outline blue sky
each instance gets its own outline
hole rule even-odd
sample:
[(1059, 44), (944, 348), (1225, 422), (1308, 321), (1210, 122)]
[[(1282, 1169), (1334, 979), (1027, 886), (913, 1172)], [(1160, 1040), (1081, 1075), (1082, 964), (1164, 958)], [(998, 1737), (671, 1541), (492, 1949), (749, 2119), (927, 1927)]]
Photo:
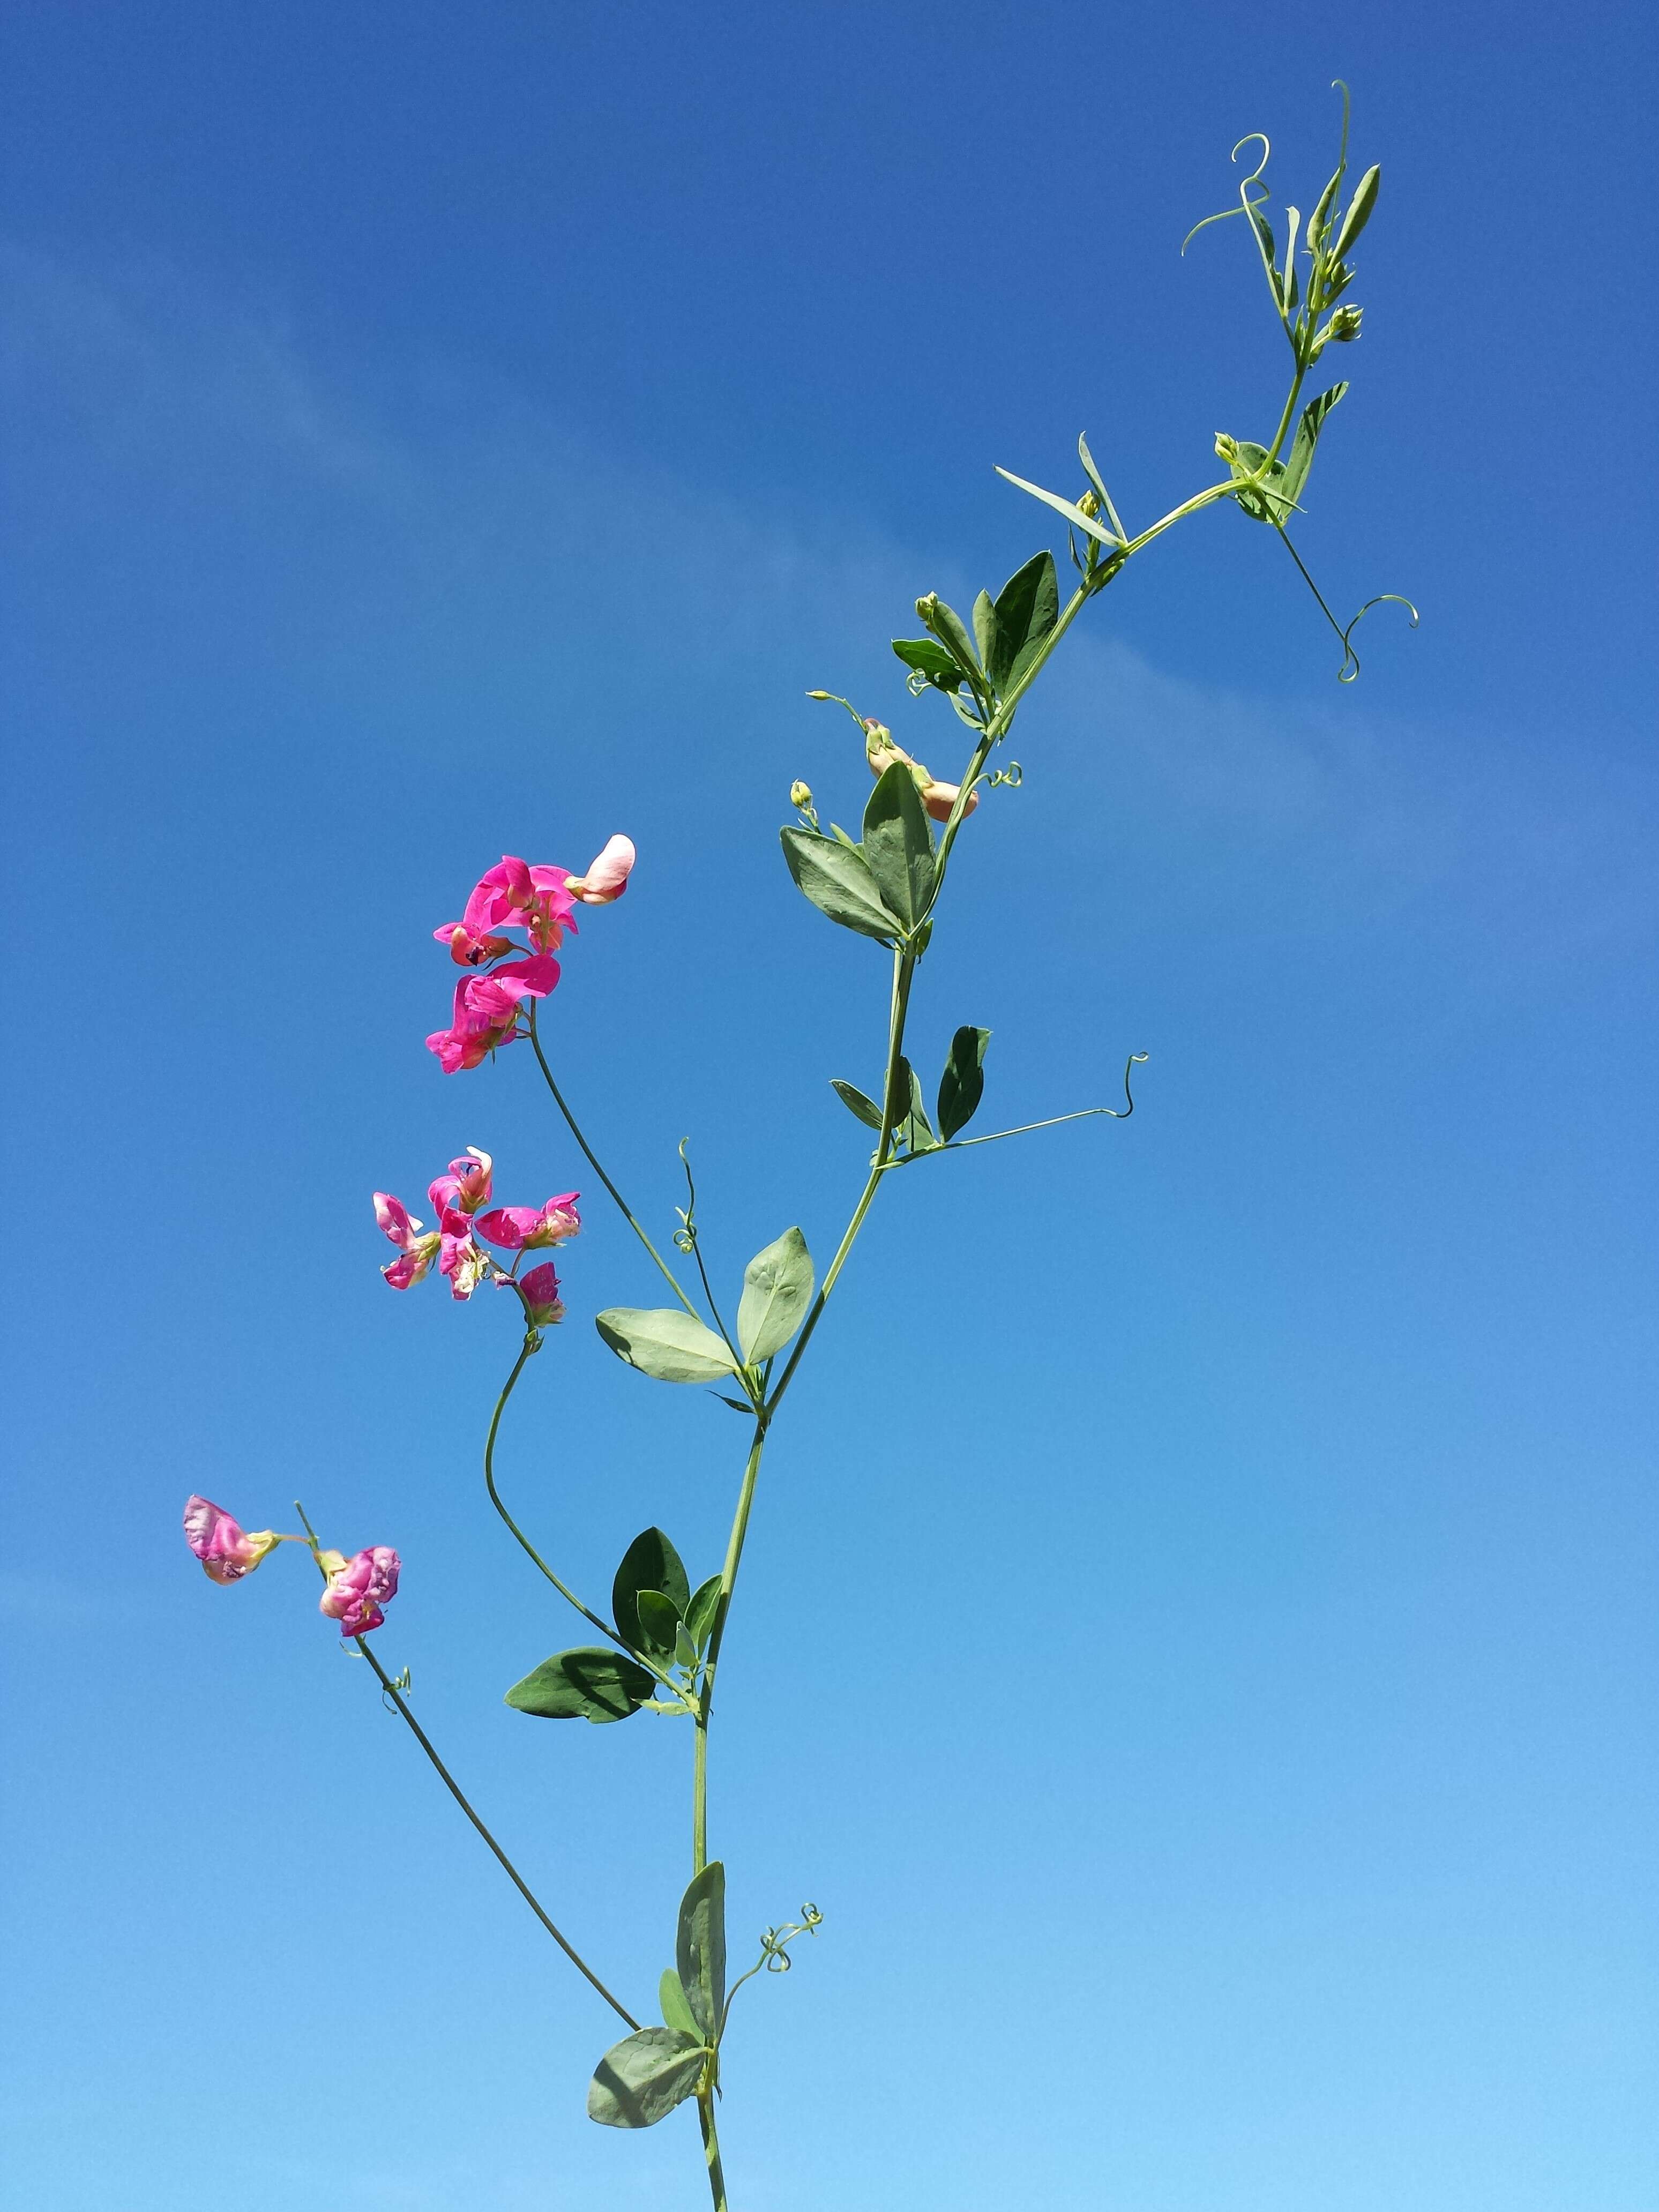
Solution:
[[(487, 1145), (521, 1199), (585, 1182), (533, 1065), (444, 1079), (422, 1046), (450, 989), (431, 932), (503, 850), (577, 865), (625, 829), (642, 856), (623, 904), (586, 921), (551, 1010), (558, 1060), (629, 1193), (672, 1227), (681, 1137), (699, 1166), (708, 1249), (727, 1278), (788, 1221), (823, 1257), (860, 1179), (859, 1134), (826, 1087), (875, 1073), (885, 981), (797, 897), (777, 855), (792, 776), (846, 818), (864, 772), (811, 684), (849, 692), (939, 768), (953, 717), (905, 697), (886, 640), (1054, 541), (996, 464), (1056, 483), (1084, 428), (1132, 522), (1206, 478), (1212, 434), (1261, 434), (1282, 361), (1246, 241), (1224, 227), (1177, 252), (1247, 129), (1273, 135), (1273, 178), (1305, 206), (1330, 150), (1335, 74), (1385, 183), (1355, 293), (1368, 311), (1302, 536), (1334, 603), (1408, 591), (1425, 611), (1409, 635), (1389, 611), (1360, 632), (1359, 684), (1266, 534), (1231, 514), (1205, 518), (1136, 565), (1058, 659), (1020, 719), (1018, 791), (970, 823), (918, 994), (920, 1058), (961, 1021), (994, 1030), (987, 1109), (1000, 1125), (1110, 1097), (1125, 1054), (1147, 1050), (1128, 1126), (1086, 1124), (931, 1166), (885, 1196), (779, 1426), (727, 1650), (714, 1756), (735, 1940), (814, 1898), (828, 1916), (788, 1978), (740, 2000), (723, 2116), (737, 2212), (1648, 2212), (1658, 2176), (1654, 2001), (1650, 209), (1640, 201), (1651, 30), (1635, 9), (61, 7), (13, 17), (3, 77), (7, 611), (15, 958), (9, 1117), (32, 1220), (8, 1285), (15, 1468), (0, 1609), (9, 1646), (6, 2106), (16, 2200), (42, 2212), (280, 2212), (325, 2191), (387, 2212), (700, 2201), (691, 2121), (632, 2139), (580, 2109), (609, 2020), (525, 1916), (281, 1556), (238, 1590), (212, 1589), (177, 1529), (199, 1487), (258, 1526), (297, 1493), (335, 1540), (396, 1543), (406, 1564), (380, 1650), (551, 1907), (630, 1996), (648, 1994), (684, 1874), (688, 1746), (648, 1717), (620, 1729), (538, 1727), (500, 1694), (569, 1636), (487, 1511), (477, 1450), (514, 1343), (504, 1302), (392, 1297), (367, 1206)], [(727, 1519), (738, 1425), (709, 1401), (624, 1373), (587, 1326), (649, 1276), (593, 1192), (565, 1273), (572, 1317), (528, 1376), (502, 1445), (507, 1494), (584, 1588), (655, 1520), (706, 1572)]]

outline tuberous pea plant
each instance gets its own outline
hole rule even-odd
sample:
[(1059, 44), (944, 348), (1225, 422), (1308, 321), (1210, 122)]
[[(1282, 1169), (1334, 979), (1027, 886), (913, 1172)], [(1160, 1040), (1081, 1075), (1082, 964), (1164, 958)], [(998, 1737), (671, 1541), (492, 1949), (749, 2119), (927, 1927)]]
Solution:
[[(507, 1705), (528, 1717), (613, 1725), (647, 1711), (690, 1726), (690, 1875), (654, 2007), (623, 2003), (545, 1911), (453, 1777), (414, 1714), (407, 1672), (392, 1674), (370, 1644), (399, 1585), (398, 1554), (384, 1545), (348, 1554), (322, 1544), (297, 1503), (304, 1534), (246, 1533), (222, 1508), (193, 1496), (184, 1516), (188, 1543), (215, 1582), (238, 1581), (286, 1541), (308, 1547), (322, 1579), (321, 1610), (368, 1663), (382, 1692), (536, 1917), (627, 2031), (601, 2057), (586, 2093), (592, 2118), (624, 2130), (651, 2127), (683, 2103), (695, 2106), (714, 2207), (728, 2211), (717, 2122), (724, 2038), (736, 1990), (757, 1972), (787, 1968), (793, 1943), (819, 1930), (818, 1908), (760, 1935), (755, 1965), (727, 1988), (724, 1864), (708, 1850), (710, 1747), (722, 1654), (769, 1441), (873, 1204), (916, 1164), (1066, 1121), (1129, 1113), (1130, 1056), (1122, 1106), (1094, 1106), (1016, 1128), (966, 1136), (985, 1095), (988, 1029), (958, 1025), (935, 1085), (927, 1085), (908, 1054), (913, 992), (938, 927), (958, 839), (989, 830), (981, 802), (1021, 781), (1018, 764), (997, 759), (1027, 695), (1072, 627), (1135, 557), (1180, 522), (1224, 503), (1274, 532), (1307, 578), (1290, 536), (1325, 424), (1349, 387), (1340, 380), (1304, 397), (1308, 379), (1328, 350), (1359, 337), (1352, 258), (1378, 197), (1375, 167), (1347, 189), (1346, 88), (1341, 155), (1309, 217), (1287, 209), (1282, 248), (1266, 212), (1266, 141), (1231, 210), (1250, 233), (1292, 361), (1287, 396), (1266, 442), (1221, 434), (1214, 447), (1226, 471), (1138, 531), (1125, 525), (1084, 437), (1075, 496), (1000, 472), (1066, 521), (1072, 581), (1064, 602), (1054, 555), (1041, 550), (963, 618), (933, 592), (915, 603), (923, 635), (893, 641), (910, 698), (950, 709), (966, 734), (967, 760), (955, 782), (936, 776), (886, 725), (826, 690), (810, 695), (848, 715), (870, 787), (858, 837), (820, 819), (811, 790), (797, 781), (781, 846), (793, 884), (831, 924), (885, 954), (884, 1064), (872, 1090), (833, 1079), (866, 1152), (856, 1202), (820, 1277), (800, 1228), (791, 1226), (750, 1261), (732, 1304), (705, 1269), (690, 1170), (666, 1257), (605, 1169), (562, 1089), (543, 1018), (579, 908), (611, 905), (628, 890), (635, 849), (615, 836), (582, 874), (509, 856), (483, 874), (457, 921), (434, 933), (459, 973), (449, 1025), (426, 1040), (446, 1074), (475, 1071), (522, 1042), (576, 1150), (666, 1287), (665, 1304), (598, 1310), (593, 1323), (619, 1362), (647, 1378), (705, 1388), (746, 1423), (746, 1444), (725, 1556), (696, 1583), (663, 1530), (645, 1529), (621, 1558), (605, 1610), (584, 1600), (548, 1562), (504, 1502), (495, 1481), (495, 1445), (507, 1403), (567, 1311), (554, 1259), (581, 1228), (575, 1189), (531, 1204), (497, 1203), (493, 1159), (470, 1147), (430, 1183), (430, 1229), (388, 1192), (374, 1194), (375, 1218), (396, 1254), (382, 1270), (392, 1289), (410, 1291), (434, 1271), (459, 1302), (487, 1289), (506, 1293), (519, 1344), (485, 1432), (482, 1464), (488, 1498), (532, 1565), (582, 1620), (585, 1640), (544, 1658), (505, 1692)], [(1306, 578), (1343, 645), (1342, 681), (1358, 672), (1351, 636)]]

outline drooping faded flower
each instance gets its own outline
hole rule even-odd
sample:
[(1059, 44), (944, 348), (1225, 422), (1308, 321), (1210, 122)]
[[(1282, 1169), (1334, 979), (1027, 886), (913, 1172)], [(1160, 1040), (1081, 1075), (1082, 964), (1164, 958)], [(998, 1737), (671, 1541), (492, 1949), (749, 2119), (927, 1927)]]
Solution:
[(256, 1568), (282, 1539), (272, 1529), (246, 1534), (224, 1510), (200, 1495), (191, 1494), (184, 1510), (183, 1523), (187, 1542), (210, 1578), (223, 1584), (232, 1583)]
[(401, 1561), (396, 1551), (385, 1546), (364, 1548), (349, 1560), (337, 1552), (325, 1551), (318, 1555), (329, 1579), (319, 1606), (321, 1613), (338, 1622), (343, 1637), (366, 1635), (384, 1623), (384, 1607), (398, 1592)]

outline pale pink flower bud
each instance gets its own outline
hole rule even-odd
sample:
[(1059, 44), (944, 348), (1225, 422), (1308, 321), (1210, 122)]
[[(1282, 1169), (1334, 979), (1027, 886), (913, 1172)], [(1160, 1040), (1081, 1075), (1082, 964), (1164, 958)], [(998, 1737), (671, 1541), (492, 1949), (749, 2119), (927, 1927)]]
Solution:
[[(878, 778), (890, 766), (900, 762), (910, 768), (925, 809), (932, 819), (941, 822), (947, 820), (958, 797), (959, 786), (934, 778), (928, 769), (918, 763), (894, 742), (885, 725), (866, 720), (866, 756), (872, 774)], [(979, 803), (978, 793), (972, 793), (963, 811), (963, 817), (975, 811)]]
[(338, 1622), (343, 1637), (362, 1636), (379, 1627), (385, 1619), (384, 1607), (396, 1595), (401, 1564), (395, 1549), (374, 1546), (360, 1552), (346, 1561), (337, 1553), (320, 1553), (319, 1559), (329, 1574), (328, 1585), (319, 1602), (320, 1612)]
[(611, 836), (584, 876), (567, 878), (565, 890), (586, 904), (611, 903), (623, 894), (636, 859), (635, 848), (628, 837), (620, 835)]
[(225, 1510), (199, 1495), (191, 1494), (184, 1510), (184, 1527), (188, 1544), (210, 1577), (221, 1583), (230, 1583), (254, 1570), (281, 1540), (271, 1529), (246, 1534)]

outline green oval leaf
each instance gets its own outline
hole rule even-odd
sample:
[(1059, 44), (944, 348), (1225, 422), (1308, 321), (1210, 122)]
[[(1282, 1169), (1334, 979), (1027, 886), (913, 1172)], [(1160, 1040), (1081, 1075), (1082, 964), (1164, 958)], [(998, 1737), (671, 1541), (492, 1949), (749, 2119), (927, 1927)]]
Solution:
[(694, 1594), (686, 1609), (685, 1622), (697, 1652), (701, 1654), (706, 1645), (712, 1629), (721, 1589), (722, 1577), (718, 1574), (709, 1577)]
[(787, 863), (796, 885), (817, 908), (839, 925), (888, 944), (901, 933), (902, 925), (886, 909), (861, 848), (802, 828), (785, 828), (780, 834)]
[(707, 2042), (717, 2043), (726, 1998), (725, 1879), (722, 1863), (713, 1860), (687, 1887), (679, 1910), (677, 1938), (677, 1966), (690, 2007)]
[(738, 1342), (745, 1362), (758, 1362), (774, 1355), (794, 1335), (810, 1307), (814, 1286), (814, 1269), (800, 1229), (793, 1226), (752, 1259), (746, 1268), (737, 1320)]
[(586, 2103), (587, 2117), (601, 2124), (631, 2130), (653, 2126), (699, 2087), (709, 2054), (696, 2038), (666, 2026), (640, 2030), (607, 2051), (591, 2080)]
[(903, 762), (893, 762), (877, 781), (864, 813), (862, 852), (885, 909), (902, 921), (907, 930), (913, 929), (924, 915), (933, 890), (935, 863), (931, 830), (911, 769)]
[(678, 1309), (652, 1310), (612, 1309), (596, 1316), (596, 1326), (603, 1340), (617, 1356), (645, 1374), (669, 1382), (707, 1383), (735, 1371), (736, 1364), (722, 1340), (694, 1316)]
[(880, 1130), (882, 1117), (880, 1109), (875, 1102), (855, 1086), (841, 1079), (831, 1079), (831, 1087), (855, 1117), (872, 1129)]
[(983, 1090), (982, 1060), (992, 1034), (989, 1030), (965, 1025), (956, 1031), (940, 1082), (937, 1100), (939, 1134), (947, 1143), (967, 1124), (980, 1103)]
[(1024, 565), (1006, 581), (992, 610), (994, 641), (987, 659), (988, 670), (999, 692), (1024, 669), (1057, 622), (1059, 611), (1058, 581), (1052, 554), (1044, 550)]
[[(652, 1640), (645, 1633), (639, 1610), (639, 1599), (646, 1593), (662, 1594), (677, 1618), (683, 1614), (689, 1601), (689, 1577), (675, 1547), (662, 1530), (653, 1526), (642, 1532), (629, 1545), (612, 1581), (612, 1617), (623, 1639), (636, 1648)], [(668, 1629), (668, 1648), (672, 1648), (672, 1626)]]
[(892, 649), (903, 663), (923, 676), (931, 685), (949, 692), (955, 692), (963, 681), (963, 673), (952, 655), (932, 637), (921, 640), (891, 640)]
[(594, 1646), (561, 1652), (548, 1659), (505, 1693), (507, 1705), (534, 1717), (564, 1719), (584, 1718), (596, 1725), (625, 1719), (655, 1693), (658, 1686), (653, 1677), (625, 1655)]
[(659, 1983), (659, 2002), (665, 2024), (671, 2031), (690, 2039), (702, 2047), (702, 2039), (678, 1973), (672, 1967), (664, 1970)]

